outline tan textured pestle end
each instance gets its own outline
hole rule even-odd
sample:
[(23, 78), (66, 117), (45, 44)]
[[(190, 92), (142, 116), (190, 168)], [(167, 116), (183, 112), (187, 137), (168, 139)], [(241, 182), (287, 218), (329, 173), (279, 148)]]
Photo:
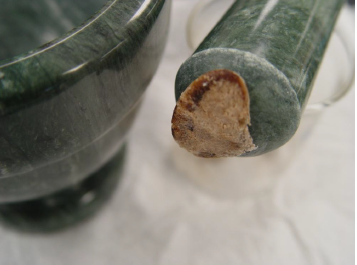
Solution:
[(180, 146), (198, 157), (211, 158), (240, 156), (246, 152), (256, 149), (248, 129), (250, 122), (250, 103), (248, 90), (243, 79), (237, 74), (228, 70), (213, 70), (202, 75), (190, 84), (188, 88), (181, 94), (174, 111), (172, 119), (172, 133), (175, 140)]

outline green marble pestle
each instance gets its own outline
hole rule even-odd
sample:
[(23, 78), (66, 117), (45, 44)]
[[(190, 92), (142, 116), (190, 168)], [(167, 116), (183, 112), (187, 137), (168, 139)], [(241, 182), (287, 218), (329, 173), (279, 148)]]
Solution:
[(336, 20), (344, 1), (340, 0), (237, 0), (203, 41), (191, 57), (184, 62), (177, 73), (175, 88), (177, 103), (172, 120), (172, 134), (179, 145), (197, 156), (202, 157), (256, 156), (279, 148), (293, 136), (299, 125), (301, 116), (312, 89), (315, 78)]
[(44, 228), (50, 230), (72, 222), (76, 218), (69, 215), (86, 216), (81, 209), (87, 204), (98, 204), (97, 194), (111, 193), (112, 187), (103, 192), (103, 187), (112, 182), (112, 170), (122, 166), (126, 136), (133, 122), (142, 96), (157, 68), (167, 39), (171, 0), (65, 0), (59, 1), (37, 0), (0, 0), (0, 212), (0, 216), (13, 223), (18, 221), (25, 228), (27, 220), (38, 230)]

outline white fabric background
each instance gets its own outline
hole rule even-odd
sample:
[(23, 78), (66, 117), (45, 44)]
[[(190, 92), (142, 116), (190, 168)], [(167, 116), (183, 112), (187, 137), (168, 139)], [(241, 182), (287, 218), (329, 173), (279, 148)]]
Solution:
[(82, 265), (130, 264), (141, 265), (215, 265), (219, 264), (270, 265), (282, 264), (297, 265), (350, 265), (354, 263), (354, 90), (323, 113), (314, 129), (309, 134), (297, 136), (297, 149), (288, 146), (277, 153), (256, 159), (245, 158), (210, 160), (198, 159), (180, 149), (172, 139), (170, 128), (171, 115), (175, 104), (174, 93), (174, 79), (179, 66), (191, 53), (185, 41), (185, 28), (188, 15), (195, 1), (187, 0), (174, 0), (170, 33), (167, 47), (160, 67), (146, 94), (140, 113), (130, 136), (129, 153), (124, 178), (114, 197), (102, 211), (89, 221), (65, 231), (48, 235), (20, 234), (0, 227), (0, 265)]

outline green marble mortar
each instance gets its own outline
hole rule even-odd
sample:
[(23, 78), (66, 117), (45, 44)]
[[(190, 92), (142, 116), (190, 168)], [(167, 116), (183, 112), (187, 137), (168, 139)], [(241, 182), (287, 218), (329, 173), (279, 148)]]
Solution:
[(125, 137), (135, 117), (142, 96), (157, 68), (161, 58), (167, 38), (170, 9), (170, 0), (91, 0), (87, 1), (77, 0), (50, 1), (46, 0), (26, 1), (0, 0), (0, 192), (0, 204), (19, 203), (31, 200), (37, 200), (68, 188), (78, 185), (89, 176), (105, 166), (118, 152), (125, 142)]

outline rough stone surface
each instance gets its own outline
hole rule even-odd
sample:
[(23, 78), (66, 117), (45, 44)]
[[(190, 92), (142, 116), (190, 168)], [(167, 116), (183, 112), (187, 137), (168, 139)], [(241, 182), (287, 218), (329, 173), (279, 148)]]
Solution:
[(201, 157), (210, 158), (238, 156), (248, 151), (254, 150), (255, 148), (248, 130), (248, 125), (250, 125), (249, 102), (249, 96), (247, 88), (244, 82), (238, 75), (231, 71), (225, 70), (216, 70), (207, 73), (201, 76), (192, 83), (181, 95), (174, 112), (172, 120), (172, 132), (174, 139), (178, 142), (180, 146), (186, 149), (195, 155)]

